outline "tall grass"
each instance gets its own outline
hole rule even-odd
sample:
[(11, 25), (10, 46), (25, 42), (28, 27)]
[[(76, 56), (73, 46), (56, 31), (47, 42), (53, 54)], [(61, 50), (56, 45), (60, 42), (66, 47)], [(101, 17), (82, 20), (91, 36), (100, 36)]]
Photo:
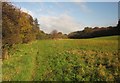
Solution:
[(11, 48), (10, 53), (12, 56), (10, 59), (3, 61), (3, 77), (2, 77), (4, 81), (9, 80), (15, 81), (18, 80), (27, 81), (31, 80), (38, 81), (72, 81), (102, 81), (118, 81), (120, 78), (118, 67), (120, 67), (120, 64), (118, 60), (118, 43), (117, 36), (114, 36), (110, 37), (97, 38), (89, 39), (82, 39), (72, 40), (68, 39), (58, 40), (44, 40), (36, 41), (30, 44), (22, 44), (16, 45), (14, 50), (12, 49)]

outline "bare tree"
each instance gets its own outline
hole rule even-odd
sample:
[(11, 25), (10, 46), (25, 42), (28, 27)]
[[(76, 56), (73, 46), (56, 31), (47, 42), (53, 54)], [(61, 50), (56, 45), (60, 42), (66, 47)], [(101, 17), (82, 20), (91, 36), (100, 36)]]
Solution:
[(56, 39), (58, 35), (58, 34), (57, 30), (53, 30), (50, 34), (51, 34), (52, 39)]

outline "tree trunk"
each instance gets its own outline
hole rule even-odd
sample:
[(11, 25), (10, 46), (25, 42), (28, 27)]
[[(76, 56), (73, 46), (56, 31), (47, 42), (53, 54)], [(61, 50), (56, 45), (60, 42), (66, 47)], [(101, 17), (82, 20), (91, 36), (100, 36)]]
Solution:
[(3, 59), (8, 59), (9, 57), (8, 53), (8, 49), (4, 48), (3, 47), (2, 54), (2, 59), (5, 60)]

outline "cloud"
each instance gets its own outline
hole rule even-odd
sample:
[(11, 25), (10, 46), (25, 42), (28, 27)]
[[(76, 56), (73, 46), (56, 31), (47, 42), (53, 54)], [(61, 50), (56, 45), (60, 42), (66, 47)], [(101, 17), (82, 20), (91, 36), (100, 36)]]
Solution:
[[(88, 6), (86, 0), (70, 0), (67, 2), (70, 2), (77, 6), (77, 8), (78, 8), (84, 12), (89, 13), (93, 12), (92, 11)], [(64, 5), (59, 2), (55, 2), (55, 5), (61, 8), (64, 8)]]
[(91, 9), (87, 7), (88, 6), (84, 4), (86, 3), (82, 4), (81, 3), (80, 8), (81, 10), (87, 13), (91, 13), (93, 11)]
[(40, 17), (39, 22), (40, 20), (40, 26), (41, 24), (40, 28), (44, 31), (48, 33), (49, 33), (53, 30), (55, 29), (64, 33), (68, 33), (79, 30), (83, 29), (83, 24), (79, 23), (72, 18), (71, 16), (64, 14), (63, 14), (59, 16), (44, 16)]
[(20, 7), (21, 11), (22, 11), (29, 14), (33, 17), (35, 16), (33, 12), (27, 9), (22, 7), (21, 9)]
[(74, 2), (74, 4), (76, 4), (80, 9), (81, 10), (86, 13), (91, 13), (93, 11), (87, 6), (87, 2), (84, 2), (84, 0), (81, 0), (81, 3), (79, 0), (75, 0), (75, 1), (79, 1), (80, 2)]

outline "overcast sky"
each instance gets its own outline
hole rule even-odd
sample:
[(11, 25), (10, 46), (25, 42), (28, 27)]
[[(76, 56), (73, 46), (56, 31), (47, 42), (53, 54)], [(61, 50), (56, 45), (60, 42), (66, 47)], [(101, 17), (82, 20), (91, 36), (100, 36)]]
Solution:
[[(64, 33), (67, 33), (80, 30), (81, 30), (85, 29), (83, 28), (88, 26), (91, 27), (99, 26), (97, 27), (108, 26), (115, 26), (117, 24), (118, 16), (118, 3), (116, 2), (13, 2), (17, 7), (21, 8), (21, 10), (30, 14), (35, 18), (39, 19), (40, 29), (47, 33), (49, 33), (53, 30), (55, 29)], [(76, 1), (78, 0), (73, 0)]]

